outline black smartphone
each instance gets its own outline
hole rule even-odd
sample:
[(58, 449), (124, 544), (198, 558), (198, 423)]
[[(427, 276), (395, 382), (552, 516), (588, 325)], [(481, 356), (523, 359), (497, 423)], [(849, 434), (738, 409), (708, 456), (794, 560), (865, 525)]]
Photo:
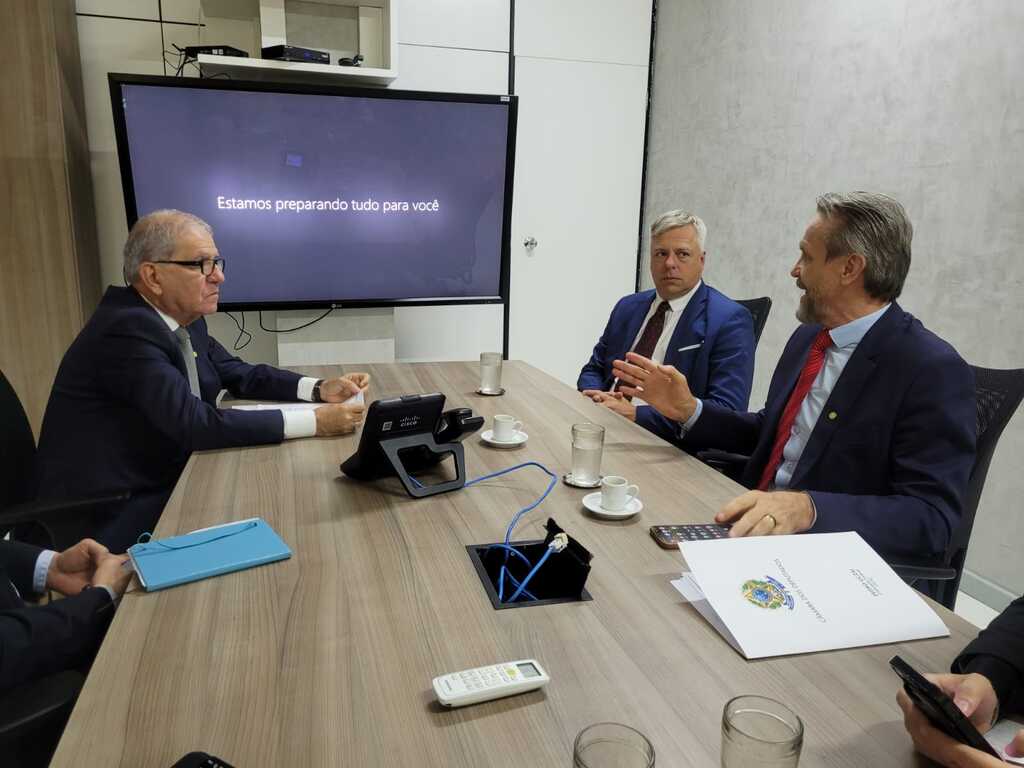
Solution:
[(964, 715), (949, 696), (936, 685), (925, 678), (897, 655), (892, 657), (888, 663), (904, 682), (904, 690), (934, 726), (952, 738), (984, 753), (1002, 760), (1002, 758)]
[(667, 524), (650, 526), (649, 533), (661, 547), (667, 549), (677, 549), (679, 541), (690, 541), (714, 539), (727, 537), (730, 527), (716, 524)]
[(191, 752), (179, 760), (172, 768), (232, 768), (232, 766), (219, 758), (215, 757), (204, 752)]

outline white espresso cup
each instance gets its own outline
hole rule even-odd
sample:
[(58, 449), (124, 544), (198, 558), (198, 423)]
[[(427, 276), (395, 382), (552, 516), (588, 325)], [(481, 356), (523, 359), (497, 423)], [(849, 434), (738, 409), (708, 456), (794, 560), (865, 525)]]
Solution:
[(521, 421), (516, 420), (514, 416), (502, 414), (494, 415), (493, 430), (493, 438), (498, 441), (506, 442), (510, 442), (516, 439), (523, 425)]
[(636, 497), (639, 491), (638, 486), (628, 484), (626, 477), (610, 475), (603, 478), (601, 485), (601, 507), (609, 511), (621, 511)]

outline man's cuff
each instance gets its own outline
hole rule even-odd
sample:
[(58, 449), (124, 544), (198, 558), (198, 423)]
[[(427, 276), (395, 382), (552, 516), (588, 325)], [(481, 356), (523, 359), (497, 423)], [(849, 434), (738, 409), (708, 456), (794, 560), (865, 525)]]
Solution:
[(47, 575), (53, 559), (58, 553), (52, 550), (43, 550), (39, 555), (36, 562), (33, 577), (33, 591), (39, 595), (46, 591)]
[(807, 530), (812, 530), (817, 521), (818, 515), (815, 503), (813, 497), (810, 493), (806, 492), (805, 493), (810, 502), (812, 509), (812, 520), (810, 526)]
[(680, 425), (678, 435), (679, 439), (684, 439), (689, 431), (692, 429), (697, 422), (703, 410), (703, 401), (699, 398), (695, 398), (696, 406), (694, 412), (687, 421)]
[(113, 589), (106, 585), (97, 585), (93, 588), (97, 588), (105, 590), (109, 596), (111, 600), (115, 605), (118, 603), (118, 599)]
[[(311, 377), (301, 377), (298, 382), (297, 387), (297, 400), (309, 402), (313, 402), (313, 388), (319, 379)], [(287, 421), (286, 423), (286, 432), (287, 430)], [(286, 438), (290, 436), (286, 434)]]
[(316, 415), (314, 409), (304, 410), (282, 411), (284, 422), (284, 439), (290, 439), (301, 438), (314, 436), (316, 433)]

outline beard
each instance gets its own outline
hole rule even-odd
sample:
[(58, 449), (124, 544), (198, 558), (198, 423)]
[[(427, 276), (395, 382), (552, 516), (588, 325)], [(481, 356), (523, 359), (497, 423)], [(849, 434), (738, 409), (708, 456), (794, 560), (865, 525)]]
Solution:
[(810, 292), (805, 290), (805, 294), (801, 295), (798, 307), (796, 311), (796, 317), (799, 322), (806, 324), (817, 324), (821, 322), (820, 311), (815, 299)]

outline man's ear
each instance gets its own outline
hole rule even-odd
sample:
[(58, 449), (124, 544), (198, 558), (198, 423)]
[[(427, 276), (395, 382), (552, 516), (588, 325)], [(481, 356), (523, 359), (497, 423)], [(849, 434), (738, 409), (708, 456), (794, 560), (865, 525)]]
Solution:
[(145, 288), (148, 293), (158, 296), (162, 295), (162, 286), (160, 281), (159, 272), (155, 265), (149, 262), (144, 262), (139, 266), (138, 275), (136, 282)]
[(863, 274), (866, 268), (866, 259), (861, 253), (852, 252), (845, 257), (840, 277), (843, 284), (847, 285), (852, 283), (859, 279)]

